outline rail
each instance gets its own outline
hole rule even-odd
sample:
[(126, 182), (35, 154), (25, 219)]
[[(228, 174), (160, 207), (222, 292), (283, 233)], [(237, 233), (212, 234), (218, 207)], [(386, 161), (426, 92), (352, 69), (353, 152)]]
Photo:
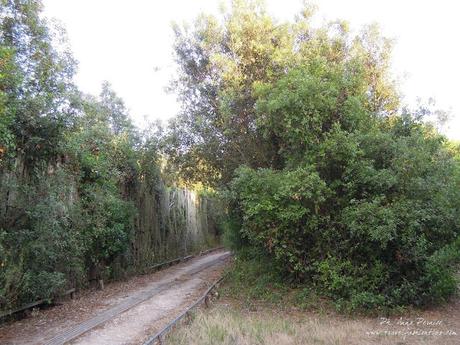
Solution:
[(221, 276), (221, 278), (214, 282), (206, 291), (203, 295), (185, 310), (174, 319), (170, 322), (162, 329), (154, 335), (147, 339), (142, 345), (153, 345), (157, 342), (162, 345), (162, 337), (168, 333), (173, 327), (193, 309), (199, 305), (204, 302), (207, 307), (208, 305), (209, 298), (208, 296), (213, 289), (225, 278)]

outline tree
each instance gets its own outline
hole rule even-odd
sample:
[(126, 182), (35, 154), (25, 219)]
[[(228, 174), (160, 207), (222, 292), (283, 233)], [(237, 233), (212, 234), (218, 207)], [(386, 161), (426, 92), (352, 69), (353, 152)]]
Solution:
[[(186, 194), (168, 191), (160, 177), (160, 161), (161, 133), (152, 129), (141, 133), (134, 126), (122, 99), (116, 94), (108, 83), (103, 84), (101, 94), (97, 97), (81, 93), (72, 81), (75, 64), (66, 44), (64, 36), (49, 24), (42, 14), (42, 2), (37, 0), (0, 0), (0, 296), (0, 309), (11, 309), (37, 300), (53, 298), (66, 289), (85, 287), (89, 281), (120, 278), (127, 272), (131, 273), (187, 250), (196, 249), (188, 243), (192, 236), (194, 245), (208, 240), (206, 230), (211, 229), (215, 233), (214, 220), (219, 213), (206, 200), (201, 203), (187, 203)], [(197, 221), (191, 228), (187, 214)], [(187, 240), (187, 248), (181, 246)]]
[(101, 109), (110, 124), (112, 130), (115, 135), (119, 135), (123, 133), (133, 134), (134, 128), (129, 117), (129, 113), (124, 104), (123, 100), (119, 97), (115, 93), (108, 82), (104, 82), (102, 85), (102, 90), (100, 96)]
[(460, 224), (456, 215), (460, 209), (458, 166), (451, 151), (446, 148), (446, 140), (421, 119), (426, 110), (413, 113), (400, 108), (399, 94), (389, 72), (391, 42), (380, 36), (375, 26), (366, 27), (358, 36), (351, 36), (345, 22), (337, 21), (316, 29), (311, 26), (311, 8), (307, 7), (294, 23), (279, 24), (267, 14), (259, 2), (234, 1), (231, 12), (225, 15), (222, 24), (210, 17), (201, 16), (192, 29), (177, 30), (176, 54), (180, 72), (177, 88), (184, 110), (170, 129), (173, 148), (169, 153), (173, 161), (190, 180), (198, 177), (214, 185), (229, 187), (229, 212), (233, 219), (232, 237), (237, 246), (246, 246), (268, 258), (270, 265), (288, 281), (315, 286), (320, 294), (330, 296), (341, 308), (382, 308), (439, 301), (448, 298), (456, 289), (454, 264), (460, 260)]
[[(16, 150), (25, 160), (27, 165), (31, 167), (43, 157), (51, 158), (55, 155), (62, 129), (72, 121), (69, 96), (74, 90), (72, 79), (76, 64), (67, 47), (63, 30), (59, 28), (51, 29), (46, 20), (42, 18), (41, 13), (43, 6), (41, 1), (9, 0), (1, 0), (0, 13), (0, 45), (12, 50), (14, 63), (17, 67), (19, 76), (19, 84), (7, 91), (16, 100), (15, 111), (15, 119), (11, 129), (16, 138)], [(59, 45), (53, 43), (63, 42)]]
[(14, 155), (15, 145), (15, 139), (12, 131), (12, 127), (15, 116), (15, 106), (16, 102), (13, 95), (18, 83), (18, 72), (14, 62), (14, 54), (12, 49), (4, 46), (0, 46), (0, 169), (4, 167), (9, 160)]
[[(181, 114), (171, 125), (167, 151), (171, 163), (182, 172), (186, 178), (204, 180), (212, 184), (227, 184), (232, 178), (234, 170), (242, 164), (255, 168), (262, 167), (279, 169), (284, 165), (282, 152), (285, 148), (279, 133), (271, 130), (263, 113), (257, 111), (256, 106), (261, 90), (288, 74), (302, 79), (299, 69), (309, 70), (312, 77), (311, 86), (322, 77), (326, 79), (322, 87), (336, 87), (329, 95), (330, 116), (339, 117), (341, 111), (351, 97), (360, 98), (366, 109), (382, 116), (387, 116), (395, 112), (399, 101), (397, 93), (387, 73), (389, 61), (388, 53), (390, 42), (381, 37), (375, 28), (370, 28), (357, 37), (350, 36), (345, 22), (335, 22), (318, 29), (311, 28), (312, 8), (307, 6), (295, 23), (279, 23), (267, 14), (262, 3), (254, 1), (234, 1), (231, 11), (225, 14), (221, 24), (216, 18), (202, 15), (192, 27), (175, 27), (176, 37), (175, 52), (180, 74), (174, 85), (183, 106)], [(315, 92), (325, 91), (316, 88)]]

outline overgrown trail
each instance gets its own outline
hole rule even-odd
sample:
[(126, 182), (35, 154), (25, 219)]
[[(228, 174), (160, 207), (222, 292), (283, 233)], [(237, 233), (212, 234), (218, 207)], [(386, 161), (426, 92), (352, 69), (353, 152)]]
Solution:
[(203, 292), (209, 284), (221, 274), (223, 265), (230, 254), (224, 251), (220, 251), (196, 258), (190, 261), (147, 276), (135, 278), (129, 282), (114, 284), (104, 291), (86, 295), (57, 307), (41, 312), (37, 316), (0, 327), (0, 343), (13, 345), (34, 344), (54, 345), (67, 343), (72, 344), (93, 344), (97, 345), (138, 344), (164, 325)]

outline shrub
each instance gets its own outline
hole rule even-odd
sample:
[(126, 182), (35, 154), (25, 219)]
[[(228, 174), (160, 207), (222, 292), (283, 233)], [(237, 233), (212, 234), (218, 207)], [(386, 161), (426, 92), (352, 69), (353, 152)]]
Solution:
[(325, 295), (335, 300), (340, 307), (348, 309), (390, 307), (438, 302), (446, 299), (456, 291), (455, 263), (459, 261), (459, 221), (456, 215), (459, 210), (459, 180), (456, 174), (457, 164), (444, 145), (443, 139), (428, 128), (408, 118), (395, 118), (391, 120), (379, 120), (371, 130), (348, 132), (337, 126), (327, 133), (315, 149), (305, 152), (305, 158), (294, 167), (281, 170), (240, 168), (231, 186), (231, 197), (241, 215), (241, 234), (251, 246), (263, 249), (272, 259), (276, 267), (282, 267), (291, 280), (315, 285)]
[[(50, 298), (60, 293), (66, 288), (72, 287), (81, 282), (84, 270), (83, 266), (81, 240), (77, 231), (72, 231), (74, 209), (71, 200), (74, 193), (72, 179), (64, 170), (58, 169), (52, 176), (42, 173), (31, 183), (19, 186), (9, 190), (15, 197), (10, 200), (10, 206), (16, 210), (15, 217), (15, 228), (6, 228), (0, 234), (0, 264), (2, 268), (0, 272), (0, 294), (3, 298), (7, 307), (42, 299)], [(21, 191), (22, 187), (27, 193)]]

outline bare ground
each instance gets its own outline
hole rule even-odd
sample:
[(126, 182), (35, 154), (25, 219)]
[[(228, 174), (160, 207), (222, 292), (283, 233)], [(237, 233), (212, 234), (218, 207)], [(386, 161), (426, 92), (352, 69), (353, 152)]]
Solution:
[[(116, 311), (119, 306), (137, 298), (140, 302), (123, 312), (71, 341), (72, 344), (94, 344), (99, 345), (138, 344), (159, 329), (201, 294), (222, 272), (226, 252), (221, 251), (212, 253), (149, 275), (135, 277), (125, 282), (119, 282), (107, 285), (104, 291), (86, 291), (73, 300), (67, 301), (56, 307), (36, 312), (23, 320), (6, 324), (0, 326), (0, 344), (5, 345), (46, 344), (58, 335), (68, 334), (71, 329), (77, 329), (80, 325), (88, 322), (111, 310)], [(149, 294), (153, 296), (143, 300)]]

